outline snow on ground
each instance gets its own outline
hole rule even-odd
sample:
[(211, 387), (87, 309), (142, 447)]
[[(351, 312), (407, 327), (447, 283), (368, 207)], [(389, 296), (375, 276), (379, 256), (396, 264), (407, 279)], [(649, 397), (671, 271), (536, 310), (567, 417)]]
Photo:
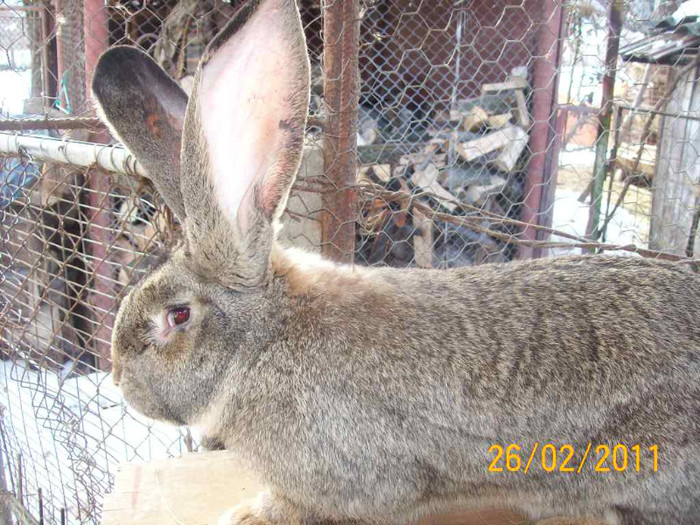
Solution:
[[(573, 148), (561, 150), (559, 157), (559, 184), (556, 188), (552, 224), (553, 228), (569, 234), (585, 237), (588, 220), (590, 198), (581, 203), (578, 199), (591, 177), (595, 160), (595, 150), (591, 148)], [(624, 245), (633, 244), (638, 247), (646, 248), (648, 244), (649, 218), (650, 211), (641, 206), (629, 206), (629, 202), (634, 200), (637, 189), (633, 186), (629, 190), (625, 205), (618, 208), (608, 226), (605, 243)], [(550, 255), (560, 255), (581, 253), (580, 248), (550, 248)], [(600, 226), (604, 223), (607, 205), (607, 194), (605, 194), (601, 208)], [(637, 255), (632, 252), (617, 250), (605, 251), (606, 254)], [(561, 236), (553, 235), (550, 239), (554, 242), (574, 242)], [(619, 189), (617, 185), (613, 192), (611, 208), (617, 200)], [(570, 179), (562, 176), (567, 171)], [(575, 180), (571, 180), (571, 174), (575, 174)], [(637, 213), (631, 213), (631, 208)]]
[[(577, 200), (581, 192), (558, 188), (555, 195), (553, 219), (553, 228), (572, 235), (585, 236), (589, 213), (589, 206), (587, 202), (582, 203)], [(646, 247), (642, 234), (644, 228), (648, 228), (648, 217), (634, 215), (621, 206), (616, 212), (607, 229), (606, 243), (625, 245), (633, 244), (639, 247)], [(550, 248), (550, 255), (560, 255), (581, 253), (580, 248)], [(552, 234), (551, 242), (574, 242), (566, 238)], [(623, 255), (637, 255), (632, 252), (617, 250), (612, 250), (604, 253)], [(601, 225), (604, 218), (604, 206), (601, 215)]]
[(56, 372), (30, 369), (22, 363), (6, 362), (0, 363), (0, 430), (6, 482), (9, 489), (15, 492), (19, 479), (18, 463), (21, 455), (24, 501), (34, 515), (38, 515), (38, 488), (42, 488), (45, 519), (47, 523), (60, 523), (60, 508), (66, 508), (68, 523), (97, 523), (104, 494), (110, 489), (118, 464), (123, 461), (156, 459), (185, 453), (184, 431), (145, 419), (125, 406), (108, 373), (96, 373), (62, 380)]
[(23, 113), (24, 107), (24, 101), (31, 96), (31, 73), (29, 70), (21, 71), (10, 70), (0, 70), (0, 115), (15, 114)]

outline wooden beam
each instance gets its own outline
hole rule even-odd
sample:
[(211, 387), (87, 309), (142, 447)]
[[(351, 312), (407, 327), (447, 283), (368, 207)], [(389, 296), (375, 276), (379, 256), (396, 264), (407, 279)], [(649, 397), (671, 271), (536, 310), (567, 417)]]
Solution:
[(421, 171), (417, 171), (412, 175), (411, 180), (412, 183), (417, 186), (432, 192), (440, 201), (443, 206), (452, 212), (456, 209), (456, 205), (448, 201), (455, 201), (458, 199), (439, 184), (438, 179), (439, 169), (433, 164), (429, 164), (425, 170)]
[(413, 223), (416, 231), (413, 237), (414, 253), (415, 262), (416, 266), (423, 268), (433, 268), (433, 246), (434, 240), (432, 219), (420, 211), (414, 209), (413, 216)]
[(505, 127), (509, 123), (512, 118), (512, 114), (509, 110), (507, 113), (490, 116), (487, 121), (489, 128), (495, 129), (499, 129)]
[[(182, 524), (215, 525), (222, 514), (243, 501), (253, 498), (265, 488), (255, 475), (241, 467), (240, 463), (232, 453), (224, 451), (185, 454), (181, 457), (142, 464), (131, 463), (121, 466), (117, 473), (113, 491), (106, 496), (102, 512), (102, 525), (175, 525)], [(418, 525), (508, 525), (514, 523), (528, 523), (524, 518), (511, 512), (495, 510), (480, 510), (471, 512), (446, 514), (424, 518)]]
[(509, 126), (500, 129), (476, 139), (470, 141), (457, 144), (457, 151), (462, 158), (470, 162), (501, 148), (507, 145), (512, 135), (512, 128), (516, 126)]
[(489, 118), (489, 114), (485, 110), (479, 106), (474, 106), (470, 111), (464, 118), (463, 129), (466, 131), (477, 131), (487, 122)]
[(515, 95), (517, 103), (517, 109), (518, 123), (525, 129), (529, 129), (531, 122), (524, 92), (521, 90), (515, 90)]
[(499, 170), (508, 173), (512, 172), (521, 154), (527, 145), (528, 137), (528, 133), (520, 127), (514, 126), (503, 129), (509, 133), (509, 140), (502, 150), (498, 158), (492, 164)]

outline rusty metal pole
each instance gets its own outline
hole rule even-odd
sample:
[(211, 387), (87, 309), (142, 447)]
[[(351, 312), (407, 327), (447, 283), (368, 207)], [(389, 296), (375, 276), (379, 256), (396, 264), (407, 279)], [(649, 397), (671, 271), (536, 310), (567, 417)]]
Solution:
[[(553, 194), (556, 184), (558, 145), (556, 132), (557, 128), (557, 114), (558, 70), (564, 10), (559, 0), (543, 0), (540, 5), (540, 26), (536, 36), (532, 74), (532, 125), (530, 129), (529, 147), (531, 152), (525, 184), (524, 196), (521, 213), (521, 220), (525, 223), (551, 227)], [(547, 234), (542, 231), (526, 227), (519, 233), (519, 238), (527, 241), (546, 240)], [(546, 253), (541, 249), (522, 245), (518, 249), (518, 258), (525, 259), (540, 257)]]
[(605, 72), (602, 83), (602, 96), (600, 109), (597, 116), (597, 129), (596, 152), (593, 174), (593, 182), (587, 229), (586, 233), (595, 241), (599, 236), (599, 225), (604, 184), (607, 173), (607, 158), (613, 110), (614, 90), (619, 52), (619, 43), (622, 24), (622, 13), (624, 6), (624, 0), (613, 0), (610, 5), (608, 16), (608, 33), (605, 63)]
[(84, 27), (85, 49), (85, 70), (86, 92), (89, 99), (91, 95), (91, 86), (93, 74), (99, 57), (109, 46), (109, 35), (107, 11), (104, 0), (84, 0)]
[[(90, 268), (94, 284), (94, 290), (89, 299), (92, 308), (95, 325), (94, 331), (93, 348), (97, 356), (97, 367), (101, 370), (108, 370), (110, 366), (110, 340), (116, 306), (114, 298), (116, 294), (112, 276), (112, 269), (109, 258), (108, 248), (113, 242), (110, 226), (109, 200), (110, 182), (100, 170), (90, 169), (87, 174), (87, 183), (92, 191), (88, 197), (90, 208), (89, 214), (90, 218), (88, 234), (93, 242), (90, 246), (92, 260)], [(91, 85), (94, 71), (99, 57), (109, 46), (109, 36), (107, 12), (103, 0), (84, 0), (84, 10), (85, 88), (89, 99), (91, 95)], [(99, 143), (109, 143), (109, 135), (104, 129), (91, 135), (92, 140)]]
[(322, 236), (323, 255), (337, 261), (352, 262), (354, 258), (356, 206), (354, 192), (348, 188), (356, 183), (357, 163), (357, 145), (356, 132), (359, 95), (359, 70), (358, 63), (360, 18), (358, 0), (325, 0), (323, 5), (324, 33), (323, 67), (324, 81), (324, 96), (327, 112), (324, 128), (323, 142), (324, 173), (330, 188), (323, 195)]

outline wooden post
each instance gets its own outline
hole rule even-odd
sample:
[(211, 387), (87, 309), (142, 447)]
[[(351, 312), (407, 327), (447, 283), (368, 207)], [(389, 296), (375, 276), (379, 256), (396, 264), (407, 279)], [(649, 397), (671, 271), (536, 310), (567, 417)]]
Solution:
[(56, 19), (58, 76), (57, 98), (62, 101), (62, 108), (74, 115), (79, 115), (85, 108), (86, 95), (85, 88), (85, 81), (84, 58), (82, 47), (84, 40), (83, 13), (83, 0), (56, 0), (55, 5)]
[(700, 204), (700, 123), (692, 118), (700, 100), (700, 89), (697, 82), (700, 77), (700, 65), (686, 71), (679, 71), (676, 84), (671, 96), (664, 108), (670, 113), (690, 115), (691, 119), (680, 116), (665, 116), (660, 126), (661, 136), (657, 149), (657, 160), (652, 191), (652, 207), (649, 248), (685, 255), (690, 251), (697, 255), (698, 237), (696, 213)]
[(324, 97), (327, 109), (323, 138), (324, 173), (330, 188), (323, 196), (322, 233), (322, 253), (330, 259), (346, 262), (353, 262), (355, 242), (356, 195), (348, 187), (355, 184), (357, 171), (356, 133), (359, 92), (358, 52), (359, 46), (359, 9), (357, 0), (325, 0), (323, 8), (324, 30), (323, 72), (324, 76)]
[(42, 105), (50, 108), (57, 95), (58, 62), (57, 41), (55, 30), (55, 16), (52, 5), (51, 0), (40, 0), (35, 7), (39, 10), (41, 23), (42, 81), (42, 86), (43, 98)]
[(42, 37), (43, 29), (43, 22), (41, 14), (41, 7), (26, 12), (26, 19), (28, 26), (31, 54), (31, 98), (38, 99), (41, 97), (43, 89), (42, 60), (42, 55), (44, 44)]
[(599, 229), (599, 236), (604, 244), (606, 240), (607, 229), (610, 213), (612, 197), (612, 190), (614, 182), (618, 151), (621, 141), (621, 136), (622, 130), (625, 125), (621, 118), (622, 112), (622, 108), (618, 105), (614, 105), (614, 115), (613, 119), (615, 126), (615, 131), (613, 137), (613, 143), (610, 158), (606, 164), (606, 175), (608, 178), (608, 192), (605, 215), (606, 219), (602, 226)]
[(607, 157), (613, 109), (614, 89), (619, 51), (619, 43), (622, 21), (623, 0), (614, 0), (610, 5), (608, 15), (608, 34), (605, 64), (605, 72), (602, 83), (602, 97), (600, 109), (597, 116), (597, 128), (596, 153), (593, 174), (593, 181), (588, 223), (586, 232), (594, 241), (600, 236), (599, 225), (604, 182), (607, 172)]
[[(4, 502), (0, 502), (0, 523), (6, 524), (10, 524), (12, 523), (10, 519), (11, 515), (11, 511), (9, 503)], [(3, 451), (0, 445), (0, 491), (7, 493), (8, 489), (5, 477), (5, 468), (3, 456)]]

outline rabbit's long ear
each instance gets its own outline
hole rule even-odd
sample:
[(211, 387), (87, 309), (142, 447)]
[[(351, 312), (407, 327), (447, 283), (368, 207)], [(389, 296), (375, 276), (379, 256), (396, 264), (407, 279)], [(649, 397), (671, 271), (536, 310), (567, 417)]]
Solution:
[(179, 219), (184, 220), (185, 210), (179, 182), (181, 138), (188, 98), (185, 92), (146, 54), (134, 47), (118, 46), (107, 51), (99, 58), (92, 84), (92, 89), (103, 118), (113, 132), (137, 158), (168, 205)]
[(186, 230), (192, 257), (201, 272), (227, 284), (255, 285), (265, 281), (269, 274), (271, 248), (274, 240), (275, 225), (283, 210), (301, 160), (304, 132), (309, 102), (309, 64), (300, 16), (294, 0), (253, 0), (240, 9), (233, 19), (211, 43), (205, 52), (196, 75), (183, 133), (183, 174), (181, 187), (187, 216)]

